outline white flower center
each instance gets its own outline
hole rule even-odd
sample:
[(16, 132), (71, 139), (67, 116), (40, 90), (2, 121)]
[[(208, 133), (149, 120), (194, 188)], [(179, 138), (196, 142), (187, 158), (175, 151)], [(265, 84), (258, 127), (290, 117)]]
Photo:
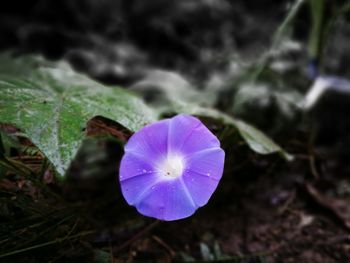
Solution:
[(168, 155), (167, 157), (162, 164), (160, 168), (164, 176), (171, 178), (175, 178), (179, 176), (183, 173), (184, 165), (183, 158), (182, 158), (178, 155)]

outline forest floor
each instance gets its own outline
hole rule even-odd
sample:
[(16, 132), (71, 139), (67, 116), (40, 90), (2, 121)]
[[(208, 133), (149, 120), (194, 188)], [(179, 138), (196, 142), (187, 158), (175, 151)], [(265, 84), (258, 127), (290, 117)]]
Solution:
[[(247, 263), (260, 262), (312, 262), (317, 263), (350, 262), (350, 247), (348, 195), (347, 179), (328, 175), (336, 171), (326, 167), (330, 158), (315, 153), (311, 155), (301, 142), (293, 142), (294, 148), (290, 147), (295, 157), (294, 161), (288, 163), (277, 155), (261, 156), (251, 152), (243, 145), (234, 150), (226, 148), (227, 157), (225, 173), (210, 203), (197, 211), (195, 215), (187, 219), (173, 222), (162, 222), (142, 217), (132, 208), (127, 206), (121, 195), (117, 178), (117, 164), (122, 152), (121, 144), (102, 140), (102, 141), (87, 143), (86, 149), (91, 148), (108, 154), (93, 161), (86, 167), (86, 157), (81, 153), (71, 167), (71, 176), (64, 182), (57, 181), (49, 169), (45, 170), (39, 180), (23, 172), (23, 168), (16, 168), (16, 162), (0, 181), (1, 197), (1, 262), (55, 262), (243, 262)], [(11, 161), (20, 161), (39, 173), (43, 166), (40, 153), (36, 152), (30, 154), (13, 151)], [(90, 171), (92, 167), (101, 167), (97, 170), (98, 176), (84, 177), (83, 169)], [(100, 175), (102, 166), (104, 173)]]

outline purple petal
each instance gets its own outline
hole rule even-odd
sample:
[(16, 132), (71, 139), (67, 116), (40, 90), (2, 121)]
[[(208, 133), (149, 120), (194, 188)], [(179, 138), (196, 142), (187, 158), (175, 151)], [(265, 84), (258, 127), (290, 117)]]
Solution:
[(213, 177), (190, 171), (191, 170), (186, 170), (183, 176), (183, 180), (195, 204), (199, 207), (203, 206), (207, 203), (217, 187), (219, 180)]
[(169, 124), (169, 120), (168, 119), (161, 121), (146, 126), (133, 135), (129, 140), (125, 147), (125, 153), (133, 153), (137, 155), (141, 155), (144, 158), (151, 161), (156, 161), (161, 156), (166, 155), (167, 151), (168, 129)]
[(183, 175), (183, 179), (194, 201), (197, 206), (202, 206), (206, 204), (209, 200), (211, 196), (214, 192), (222, 175), (223, 171), (224, 161), (224, 151), (220, 148), (211, 148), (197, 152), (187, 159), (186, 164), (186, 170)]
[(185, 154), (189, 154), (209, 148), (220, 147), (220, 143), (216, 137), (196, 118), (188, 115), (178, 115), (170, 120), (169, 129), (169, 139), (168, 137), (169, 148), (173, 151), (180, 151)]
[(145, 173), (124, 179), (121, 182), (121, 186), (123, 195), (129, 205), (137, 205), (152, 188), (153, 187), (159, 182), (159, 174), (155, 173)]
[(188, 170), (204, 176), (208, 176), (220, 181), (223, 172), (225, 153), (221, 148), (210, 148), (195, 153), (187, 158), (186, 163), (186, 169)]
[(183, 183), (181, 179), (176, 179), (174, 180), (162, 181), (152, 187), (148, 194), (144, 195), (142, 199), (136, 206), (137, 210), (142, 214), (148, 216), (154, 217), (163, 220), (169, 221), (181, 219), (189, 216), (193, 214), (197, 208)]
[(141, 155), (136, 155), (132, 153), (128, 153), (130, 154), (125, 154), (123, 158), (122, 159), (120, 166), (120, 171), (119, 175), (120, 179), (121, 182), (126, 179), (142, 174), (153, 172), (157, 172), (157, 169), (155, 169), (153, 163), (147, 160)]

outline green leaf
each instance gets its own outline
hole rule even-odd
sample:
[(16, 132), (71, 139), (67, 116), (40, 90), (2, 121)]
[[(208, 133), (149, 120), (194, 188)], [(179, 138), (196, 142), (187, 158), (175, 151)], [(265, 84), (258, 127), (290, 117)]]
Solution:
[(262, 132), (256, 128), (251, 125), (244, 122), (240, 120), (235, 119), (235, 126), (239, 131), (241, 135), (245, 140), (251, 149), (258, 153), (263, 154), (268, 154), (276, 152), (280, 153), (285, 158), (290, 161), (293, 160), (293, 156), (289, 154), (285, 151), (277, 144), (271, 139)]
[(252, 150), (260, 154), (266, 154), (277, 153), (281, 154), (284, 158), (290, 161), (294, 158), (285, 151), (277, 144), (271, 139), (262, 132), (253, 126), (248, 124), (241, 120), (232, 117), (226, 114), (213, 109), (208, 108), (204, 108), (197, 105), (179, 102), (172, 102), (172, 105), (168, 109), (169, 112), (183, 113), (205, 117), (208, 117), (219, 120), (226, 124), (234, 126), (237, 129), (241, 136)]
[(106, 87), (80, 74), (76, 73), (65, 63), (54, 64), (34, 57), (29, 57), (14, 59), (8, 54), (0, 55), (0, 87), (1, 91), (0, 102), (0, 122), (11, 124), (19, 128), (46, 156), (52, 163), (59, 174), (63, 176), (85, 137), (86, 122), (95, 116), (102, 116), (114, 120), (132, 131), (136, 131), (145, 125), (158, 119), (154, 111), (145, 105), (143, 101), (129, 92), (117, 87)]

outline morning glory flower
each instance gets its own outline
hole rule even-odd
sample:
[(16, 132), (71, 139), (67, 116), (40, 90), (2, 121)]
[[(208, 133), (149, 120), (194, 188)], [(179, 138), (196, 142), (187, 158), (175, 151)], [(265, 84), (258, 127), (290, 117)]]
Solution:
[(225, 152), (220, 148), (220, 142), (203, 124), (198, 118), (181, 114), (169, 119), (165, 119), (146, 126), (134, 134), (129, 140), (125, 147), (125, 153), (121, 161), (119, 177), (122, 193), (128, 204), (134, 206), (143, 215), (167, 221), (185, 218), (190, 216), (200, 207), (206, 204), (215, 190), (222, 176)]

